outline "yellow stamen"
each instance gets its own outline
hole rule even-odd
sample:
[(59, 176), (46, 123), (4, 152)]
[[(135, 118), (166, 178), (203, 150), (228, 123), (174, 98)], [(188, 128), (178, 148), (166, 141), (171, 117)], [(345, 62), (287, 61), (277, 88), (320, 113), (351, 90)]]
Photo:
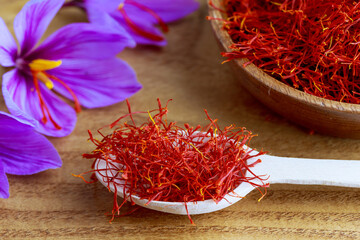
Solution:
[(124, 3), (120, 3), (118, 7), (119, 10), (123, 8), (124, 7)]
[(154, 124), (157, 130), (158, 132), (159, 130), (159, 129), (157, 125), (156, 124), (156, 123), (152, 117), (149, 111), (148, 110), (148, 114), (151, 120)]
[(28, 64), (32, 76), (35, 89), (39, 99), (39, 102), (42, 114), (43, 114), (42, 121), (45, 124), (47, 121), (49, 119), (55, 127), (57, 129), (61, 129), (61, 128), (52, 117), (48, 107), (47, 108), (46, 102), (43, 97), (40, 89), (39, 82), (40, 81), (50, 90), (54, 88), (54, 84), (53, 81), (55, 81), (62, 85), (66, 89), (67, 89), (73, 98), (75, 105), (75, 109), (78, 113), (81, 110), (79, 101), (75, 94), (67, 84), (60, 79), (46, 72), (47, 71), (58, 67), (62, 64), (61, 60), (56, 61), (41, 59), (35, 59)]
[(62, 64), (62, 60), (54, 61), (42, 59), (37, 59), (35, 60), (34, 60), (30, 63), (29, 64), (30, 69), (35, 72), (37, 72), (49, 70), (53, 69), (60, 66)]
[(320, 86), (317, 86), (315, 82), (313, 83), (314, 85), (317, 89), (318, 90), (321, 92), (322, 92), (321, 88), (318, 87)]
[(276, 32), (274, 27), (273, 26), (272, 22), (270, 22), (270, 26), (272, 29), (275, 35), (278, 37), (277, 33)]
[(36, 59), (29, 63), (29, 65), (30, 69), (36, 77), (37, 78), (46, 85), (47, 88), (52, 89), (53, 89), (54, 85), (52, 81), (49, 78), (49, 77), (44, 74), (45, 71), (53, 69), (59, 67), (62, 63), (62, 61), (60, 60), (56, 61), (41, 59)]
[(241, 22), (240, 27), (240, 29), (243, 29), (244, 28), (244, 24), (246, 19), (246, 17), (244, 17)]
[(48, 89), (53, 89), (54, 85), (52, 81), (42, 72), (38, 72), (37, 74), (36, 72), (36, 77), (42, 82), (43, 82)]
[(277, 2), (270, 1), (270, 3), (275, 4), (273, 5), (281, 6), (281, 3), (277, 3)]
[(333, 40), (333, 36), (331, 36), (329, 46), (329, 50), (331, 48)]
[(202, 157), (208, 159), (208, 158), (204, 156), (202, 152), (193, 144), (189, 142), (188, 144), (189, 144), (198, 152), (199, 152)]

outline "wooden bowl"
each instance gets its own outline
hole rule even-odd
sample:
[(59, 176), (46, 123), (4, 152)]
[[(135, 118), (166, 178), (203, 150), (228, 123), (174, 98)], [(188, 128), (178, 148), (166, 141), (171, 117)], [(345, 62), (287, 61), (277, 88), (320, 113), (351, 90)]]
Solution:
[[(237, 77), (245, 88), (262, 103), (274, 111), (293, 122), (316, 132), (337, 137), (354, 138), (360, 139), (360, 105), (357, 104), (343, 103), (314, 96), (295, 89), (271, 77), (253, 64), (244, 67), (243, 64), (249, 60), (245, 59), (238, 59), (230, 61)], [(212, 27), (222, 51), (229, 52), (232, 50), (228, 47), (234, 43), (228, 33), (222, 29), (223, 23), (218, 20), (211, 20)], [(223, 13), (209, 5), (209, 15), (214, 18), (223, 18), (227, 17)], [(212, 0), (214, 6), (222, 7), (222, 0)]]

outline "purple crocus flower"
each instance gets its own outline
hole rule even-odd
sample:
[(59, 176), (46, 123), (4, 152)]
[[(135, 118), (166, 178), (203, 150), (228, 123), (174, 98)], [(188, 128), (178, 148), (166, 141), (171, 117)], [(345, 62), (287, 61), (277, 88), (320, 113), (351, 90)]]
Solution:
[(199, 7), (199, 3), (195, 0), (76, 0), (84, 2), (81, 5), (86, 9), (90, 22), (103, 24), (107, 21), (104, 12), (113, 19), (124, 29), (129, 33), (138, 44), (142, 44), (162, 46), (166, 45), (166, 41), (161, 31), (156, 27), (159, 26), (163, 32), (167, 32), (168, 29), (166, 23), (168, 23), (180, 19), (194, 11)]
[(56, 150), (53, 146), (44, 136), (39, 133), (35, 132), (32, 124), (2, 112), (0, 112), (0, 198), (9, 198), (9, 185), (6, 174), (21, 175), (28, 175), (37, 173), (49, 169), (61, 167), (62, 163), (60, 158)]
[[(124, 31), (115, 33), (113, 29), (88, 23), (76, 23), (68, 25), (58, 30), (37, 46), (38, 42), (46, 30), (50, 22), (64, 3), (64, 0), (31, 0), (23, 8), (16, 17), (14, 21), (14, 29), (20, 48), (19, 50), (17, 45), (2, 19), (0, 17), (0, 65), (15, 68), (3, 75), (2, 92), (7, 106), (12, 115), (35, 119), (38, 123), (36, 130), (46, 135), (60, 137), (68, 135), (74, 129), (76, 122), (76, 111), (80, 112), (80, 105), (89, 108), (103, 107), (124, 100), (139, 90), (142, 86), (137, 82), (135, 72), (124, 62), (115, 56), (126, 46), (134, 47), (135, 41)], [(75, 102), (75, 109), (66, 103), (59, 95)]]

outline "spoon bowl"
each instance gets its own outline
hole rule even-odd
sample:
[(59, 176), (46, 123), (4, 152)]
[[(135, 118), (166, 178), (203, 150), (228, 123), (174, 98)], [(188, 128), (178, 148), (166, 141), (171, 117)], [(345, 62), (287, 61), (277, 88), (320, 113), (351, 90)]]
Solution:
[[(269, 175), (268, 183), (283, 183), (294, 184), (317, 185), (324, 185), (348, 187), (355, 187), (360, 188), (360, 161), (352, 160), (338, 160), (316, 159), (290, 158), (270, 156), (271, 155), (261, 155), (248, 161), (255, 161), (260, 158), (261, 162), (252, 167), (251, 171), (257, 176)], [(141, 199), (135, 195), (131, 196), (133, 202), (138, 205), (147, 208), (168, 213), (184, 215), (190, 214), (191, 215), (214, 212), (230, 206), (240, 200), (253, 190), (254, 186), (248, 182), (243, 182), (231, 193), (226, 195), (221, 201), (217, 203), (211, 199), (203, 201), (193, 202), (186, 203), (180, 202), (149, 201), (146, 199)], [(96, 176), (103, 185), (112, 191), (117, 193), (120, 197), (125, 198), (122, 189), (115, 190), (114, 183), (109, 183), (104, 180), (104, 175), (109, 176), (116, 175), (115, 171), (107, 169), (106, 161), (98, 159), (95, 164)], [(254, 179), (254, 183), (261, 183), (261, 181)], [(252, 151), (252, 155), (256, 155), (256, 151)], [(250, 177), (254, 174), (247, 173)]]
[[(243, 86), (247, 90), (262, 103), (277, 113), (297, 124), (320, 133), (339, 137), (354, 138), (360, 139), (360, 104), (343, 103), (336, 101), (320, 98), (295, 89), (273, 78), (257, 67), (253, 63), (245, 67), (243, 64), (249, 61), (246, 59), (237, 59), (230, 62), (235, 74), (239, 81)], [(230, 46), (234, 43), (233, 42), (227, 31), (223, 29), (223, 22), (219, 20), (211, 20), (212, 27), (221, 49), (221, 51), (227, 52), (231, 52)], [(209, 2), (209, 14), (212, 19), (226, 19), (225, 14), (218, 9), (214, 8)], [(212, 0), (212, 5), (222, 8), (223, 0)]]

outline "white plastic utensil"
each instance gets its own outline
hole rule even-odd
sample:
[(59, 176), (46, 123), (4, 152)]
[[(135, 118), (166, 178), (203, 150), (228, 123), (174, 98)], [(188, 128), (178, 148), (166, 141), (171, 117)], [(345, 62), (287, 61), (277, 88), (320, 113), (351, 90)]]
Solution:
[[(260, 158), (262, 162), (255, 165), (251, 170), (256, 176), (269, 175), (267, 182), (271, 184), (278, 183), (314, 185), (325, 185), (360, 188), (360, 160), (338, 160), (316, 159), (278, 157), (267, 155), (262, 155), (250, 160), (255, 161)], [(235, 194), (227, 194), (224, 199), (217, 203), (212, 200), (199, 201), (195, 203), (187, 203), (188, 213), (183, 202), (174, 202), (152, 201), (150, 203), (146, 200), (133, 195), (132, 199), (137, 205), (154, 210), (176, 214), (186, 215), (189, 213), (190, 215), (208, 213), (223, 209), (242, 199), (233, 195)], [(111, 170), (101, 170), (106, 168), (106, 162), (103, 160), (97, 160), (96, 167), (97, 168), (96, 175), (100, 182), (114, 192), (115, 189), (113, 183), (106, 183), (101, 175), (104, 175), (106, 171), (108, 175), (114, 174)], [(233, 191), (239, 196), (244, 197), (255, 188), (249, 183), (243, 182)], [(124, 197), (122, 190), (118, 188), (117, 192), (120, 197)], [(248, 176), (253, 176), (253, 175), (247, 172)], [(254, 150), (252, 154), (257, 154)]]

